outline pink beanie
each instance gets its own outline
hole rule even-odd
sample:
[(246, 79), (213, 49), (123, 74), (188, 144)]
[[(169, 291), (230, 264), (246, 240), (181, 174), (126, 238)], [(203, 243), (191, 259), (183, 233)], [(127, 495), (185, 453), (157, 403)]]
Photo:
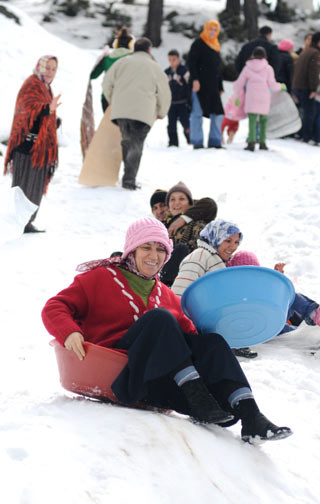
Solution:
[(281, 51), (290, 51), (292, 50), (294, 46), (293, 42), (289, 39), (284, 39), (280, 41), (278, 45), (278, 49)]
[(166, 227), (158, 220), (152, 217), (146, 217), (138, 220), (131, 224), (127, 230), (125, 240), (124, 251), (122, 255), (122, 259), (126, 258), (130, 252), (132, 252), (139, 246), (149, 242), (157, 242), (164, 246), (166, 250), (166, 256), (165, 263), (169, 260), (173, 248), (172, 241), (169, 237)]
[(258, 260), (256, 255), (252, 252), (244, 251), (239, 251), (228, 261), (226, 265), (227, 267), (240, 266), (247, 265), (260, 266), (260, 264)]

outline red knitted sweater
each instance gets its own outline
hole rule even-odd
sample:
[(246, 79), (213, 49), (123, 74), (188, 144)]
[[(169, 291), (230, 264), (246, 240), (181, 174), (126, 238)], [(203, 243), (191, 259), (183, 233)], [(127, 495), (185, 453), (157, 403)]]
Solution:
[(180, 299), (166, 286), (157, 279), (148, 299), (148, 303), (146, 307), (141, 298), (133, 292), (124, 276), (117, 267), (100, 267), (76, 276), (72, 284), (48, 301), (42, 311), (42, 319), (47, 329), (62, 345), (70, 333), (78, 331), (83, 334), (85, 340), (106, 347), (112, 347), (123, 335), (136, 320), (147, 311), (159, 307), (167, 309), (176, 319), (184, 332), (197, 333), (194, 325), (184, 314), (180, 305)]

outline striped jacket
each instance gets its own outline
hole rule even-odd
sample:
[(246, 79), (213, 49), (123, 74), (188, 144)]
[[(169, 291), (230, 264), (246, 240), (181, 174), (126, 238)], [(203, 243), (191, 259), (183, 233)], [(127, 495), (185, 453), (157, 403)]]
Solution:
[(204, 241), (199, 239), (197, 242), (198, 248), (185, 257), (181, 263), (179, 268), (179, 272), (171, 288), (177, 296), (181, 296), (186, 288), (194, 281), (207, 273), (220, 269), (225, 268), (225, 263), (220, 257), (215, 249)]

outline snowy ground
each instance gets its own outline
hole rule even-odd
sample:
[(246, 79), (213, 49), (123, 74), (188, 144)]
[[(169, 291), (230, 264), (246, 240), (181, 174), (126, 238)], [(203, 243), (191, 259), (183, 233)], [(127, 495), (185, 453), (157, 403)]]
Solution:
[[(295, 434), (286, 440), (263, 445), (259, 448), (243, 445), (239, 438), (239, 424), (227, 430), (194, 426), (183, 418), (101, 404), (75, 396), (61, 389), (53, 350), (48, 345), (50, 339), (41, 322), (40, 312), (46, 300), (72, 281), (77, 264), (85, 260), (108, 256), (113, 250), (122, 250), (125, 231), (130, 222), (150, 213), (149, 198), (155, 188), (168, 188), (181, 179), (192, 189), (194, 197), (211, 196), (219, 203), (219, 216), (236, 221), (245, 234), (241, 248), (255, 251), (263, 265), (272, 267), (277, 260), (287, 262), (286, 271), (299, 291), (319, 300), (320, 256), (320, 200), (319, 149), (290, 140), (269, 140), (270, 152), (243, 152), (247, 122), (242, 122), (234, 144), (221, 151), (194, 151), (181, 140), (181, 148), (167, 149), (166, 120), (157, 122), (147, 139), (139, 175), (142, 190), (131, 193), (119, 187), (91, 189), (77, 184), (81, 163), (79, 137), (81, 109), (89, 72), (99, 51), (78, 48), (47, 33), (28, 17), (15, 9), (21, 18), (22, 27), (0, 15), (1, 58), (0, 99), (0, 141), (8, 137), (16, 94), (40, 54), (50, 52), (58, 55), (60, 63), (53, 90), (62, 93), (63, 130), (60, 136), (60, 166), (39, 213), (37, 225), (46, 229), (45, 235), (24, 235), (8, 242), (1, 229), (0, 270), (2, 279), (0, 288), (2, 349), (0, 356), (0, 462), (1, 472), (0, 501), (7, 504), (106, 504), (139, 503), (213, 504), (315, 504), (319, 502), (319, 475), (320, 453), (319, 417), (320, 364), (319, 355), (311, 355), (310, 348), (320, 345), (320, 328), (303, 326), (294, 333), (258, 346), (259, 358), (242, 363), (262, 410), (275, 422), (292, 428)], [(4, 201), (10, 190), (10, 176), (0, 179), (0, 201)], [(95, 85), (96, 121), (100, 120), (99, 85)], [(6, 146), (0, 145), (3, 155)]]

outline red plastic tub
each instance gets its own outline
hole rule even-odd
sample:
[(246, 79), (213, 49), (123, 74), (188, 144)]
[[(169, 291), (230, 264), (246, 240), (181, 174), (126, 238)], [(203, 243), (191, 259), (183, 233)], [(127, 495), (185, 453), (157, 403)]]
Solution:
[(127, 355), (113, 349), (107, 348), (90, 343), (84, 341), (84, 346), (86, 354), (85, 358), (81, 361), (73, 351), (68, 350), (54, 339), (49, 343), (54, 347), (59, 371), (61, 384), (66, 390), (83, 395), (102, 399), (105, 398), (117, 402), (118, 401), (111, 389), (111, 385), (115, 379), (128, 362)]

